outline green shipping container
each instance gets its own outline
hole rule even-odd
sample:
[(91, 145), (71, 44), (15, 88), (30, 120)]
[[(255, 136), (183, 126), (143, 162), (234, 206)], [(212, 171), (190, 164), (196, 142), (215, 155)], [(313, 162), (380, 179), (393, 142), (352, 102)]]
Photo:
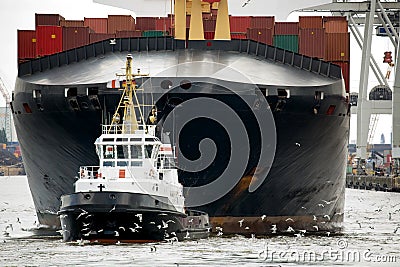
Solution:
[(273, 41), (273, 45), (279, 48), (298, 53), (299, 42), (299, 38), (298, 35), (275, 35)]
[(142, 36), (145, 37), (160, 37), (164, 36), (164, 32), (162, 31), (143, 31)]

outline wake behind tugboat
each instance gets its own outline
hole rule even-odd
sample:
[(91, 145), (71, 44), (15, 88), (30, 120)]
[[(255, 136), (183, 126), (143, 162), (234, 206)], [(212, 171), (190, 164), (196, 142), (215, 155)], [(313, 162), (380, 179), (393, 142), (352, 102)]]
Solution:
[[(61, 196), (62, 203), (59, 213), (61, 223), (63, 240), (68, 242), (82, 240), (104, 243), (129, 242), (153, 242), (168, 239), (195, 239), (208, 237), (210, 227), (207, 213), (199, 211), (185, 211), (184, 205), (183, 186), (179, 183), (172, 146), (168, 144), (163, 144), (155, 135), (156, 125), (146, 125), (136, 93), (135, 76), (132, 72), (132, 57), (129, 53), (126, 64), (126, 81), (121, 99), (112, 121), (111, 125), (103, 125), (102, 134), (95, 142), (96, 149), (100, 162), (100, 166), (84, 166), (80, 168), (79, 178), (75, 185), (75, 193)], [(136, 117), (135, 108), (139, 110), (141, 126)], [(150, 116), (150, 123), (154, 123), (156, 118)], [(124, 114), (120, 125), (120, 112)]]

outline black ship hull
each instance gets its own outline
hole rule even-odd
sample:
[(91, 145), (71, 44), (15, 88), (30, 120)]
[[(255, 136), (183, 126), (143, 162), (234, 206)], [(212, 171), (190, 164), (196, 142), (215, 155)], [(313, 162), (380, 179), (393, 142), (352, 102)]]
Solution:
[(63, 241), (67, 242), (80, 241), (87, 241), (95, 243), (114, 243), (118, 242), (131, 243), (157, 242), (167, 240), (176, 240), (181, 241), (187, 239), (194, 240), (192, 239), (204, 238), (208, 236), (208, 225), (193, 225), (193, 228), (188, 228), (187, 219), (187, 215), (183, 213), (176, 211), (173, 205), (168, 203), (168, 199), (164, 199), (156, 196), (121, 192), (89, 192), (85, 193), (76, 193), (62, 196), (62, 204), (59, 213)]
[[(165, 124), (165, 119), (177, 106), (190, 100), (203, 97), (217, 99), (233, 109), (242, 121), (249, 137), (250, 155), (240, 180), (236, 185), (218, 199), (195, 208), (208, 213), (213, 226), (222, 228), (224, 233), (263, 234), (274, 232), (275, 224), (279, 231), (286, 232), (289, 227), (311, 231), (338, 231), (343, 218), (346, 156), (349, 126), (348, 104), (344, 92), (342, 80), (313, 72), (313, 61), (309, 61), (310, 70), (306, 71), (282, 63), (257, 61), (259, 47), (256, 55), (228, 54), (228, 56), (254, 60), (255, 64), (274, 65), (270, 73), (260, 69), (259, 77), (265, 76), (265, 81), (257, 81), (256, 90), (251, 82), (231, 81), (221, 90), (221, 85), (215, 85), (215, 79), (199, 77), (191, 78), (190, 74), (152, 78), (151, 83), (156, 86), (149, 92), (141, 94), (145, 103), (150, 104), (156, 99), (160, 131), (169, 130), (174, 136), (173, 140), (185, 157), (194, 160), (200, 156), (199, 143), (204, 139), (211, 139), (218, 149), (211, 166), (197, 172), (180, 171), (180, 182), (186, 187), (197, 187), (211, 182), (223, 172), (229, 161), (231, 145), (229, 135), (213, 121), (201, 119), (194, 120), (177, 136)], [(29, 76), (18, 78), (12, 104), (16, 129), (20, 143), (30, 187), (40, 223), (57, 227), (59, 223), (56, 213), (59, 209), (61, 195), (73, 193), (74, 176), (81, 165), (98, 165), (93, 143), (101, 131), (101, 125), (113, 114), (120, 95), (119, 90), (106, 88), (106, 82), (96, 83), (72, 76), (81, 70), (86, 75), (97, 72), (85, 69), (85, 62), (78, 68), (72, 64), (66, 69), (58, 67)], [(269, 171), (259, 187), (253, 193), (248, 189), (256, 173), (260, 154), (260, 131), (254, 114), (266, 110), (271, 112), (276, 133), (275, 153)], [(194, 61), (194, 57), (207, 53), (194, 50), (173, 51), (172, 56), (184, 61), (191, 55), (189, 60)], [(53, 75), (64, 78), (55, 82), (42, 80)], [(166, 80), (172, 82), (167, 94), (161, 83)], [(281, 87), (290, 92), (290, 96), (281, 93)], [(318, 92), (323, 92), (323, 97), (316, 102)], [(108, 59), (119, 55), (109, 51)], [(217, 83), (226, 81), (221, 73)], [(320, 62), (319, 70), (326, 69)], [(187, 89), (188, 80), (193, 81)], [(250, 107), (245, 103), (256, 103)], [(224, 58), (219, 49), (219, 57)], [(328, 69), (335, 69), (332, 64)]]

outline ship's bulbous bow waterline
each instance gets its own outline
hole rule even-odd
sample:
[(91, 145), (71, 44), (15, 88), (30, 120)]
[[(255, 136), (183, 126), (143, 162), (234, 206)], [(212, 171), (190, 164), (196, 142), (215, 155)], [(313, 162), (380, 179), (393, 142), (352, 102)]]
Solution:
[[(20, 65), (12, 106), (17, 134), (20, 143), (30, 187), (40, 223), (54, 226), (59, 224), (56, 213), (60, 206), (60, 195), (71, 193), (80, 165), (98, 166), (94, 142), (101, 132), (101, 124), (110, 121), (120, 98), (121, 91), (105, 87), (108, 81), (113, 80), (128, 53), (132, 54), (134, 67), (151, 76), (137, 79), (138, 86), (144, 89), (137, 94), (148, 107), (144, 111), (146, 118), (150, 115), (153, 102), (157, 108), (158, 131), (161, 138), (168, 138), (176, 146), (180, 181), (186, 189), (186, 199), (191, 199), (191, 193), (196, 192), (197, 209), (207, 212), (213, 225), (224, 229), (224, 233), (249, 233), (266, 234), (272, 232), (275, 226), (280, 232), (291, 228), (312, 230), (338, 229), (343, 218), (346, 156), (349, 125), (348, 107), (339, 66), (248, 41), (217, 42), (189, 42), (189, 49), (184, 49), (181, 43), (166, 38), (142, 39), (118, 39), (113, 47), (106, 41)], [(196, 188), (218, 183), (228, 167), (234, 170), (225, 177), (231, 186), (222, 183), (222, 192), (215, 191), (213, 200), (207, 202), (209, 195), (200, 196)], [(232, 129), (241, 129), (238, 137), (232, 133)], [(245, 160), (230, 164), (234, 157)]]

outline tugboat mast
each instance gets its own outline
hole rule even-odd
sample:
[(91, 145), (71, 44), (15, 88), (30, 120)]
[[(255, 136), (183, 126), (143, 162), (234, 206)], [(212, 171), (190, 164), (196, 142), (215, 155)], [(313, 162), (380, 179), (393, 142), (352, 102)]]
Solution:
[(140, 118), (140, 123), (145, 127), (145, 122), (142, 110), (136, 94), (137, 86), (135, 81), (135, 77), (142, 76), (147, 76), (140, 73), (140, 68), (137, 74), (133, 74), (132, 69), (132, 55), (128, 53), (127, 57), (125, 71), (125, 75), (116, 75), (125, 77), (125, 80), (122, 85), (123, 93), (117, 108), (113, 116), (110, 128), (109, 128), (108, 132), (109, 134), (114, 127), (120, 123), (120, 115), (119, 111), (123, 108), (123, 120), (121, 132), (127, 134), (132, 134), (139, 128), (139, 124), (136, 116), (135, 107), (138, 107)]

